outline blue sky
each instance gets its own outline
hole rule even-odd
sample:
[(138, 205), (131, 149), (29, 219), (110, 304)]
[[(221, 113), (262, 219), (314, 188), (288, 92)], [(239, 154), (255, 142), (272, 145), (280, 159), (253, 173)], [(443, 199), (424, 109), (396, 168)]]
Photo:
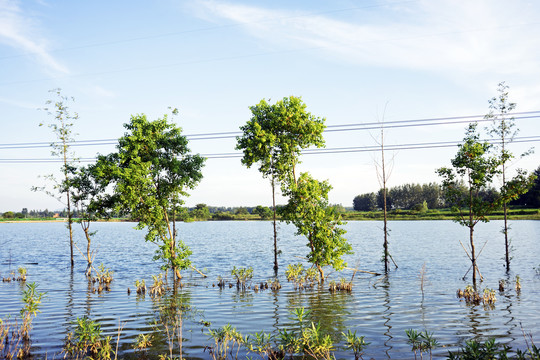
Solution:
[[(516, 111), (540, 111), (540, 3), (533, 1), (478, 0), (362, 1), (92, 1), (0, 0), (0, 144), (11, 144), (54, 141), (50, 130), (37, 124), (48, 120), (46, 113), (38, 110), (50, 96), (48, 90), (55, 88), (76, 99), (71, 108), (81, 116), (74, 126), (78, 141), (119, 138), (131, 114), (144, 113), (153, 119), (166, 113), (168, 106), (180, 108), (179, 124), (187, 134), (237, 131), (250, 117), (249, 107), (265, 98), (274, 101), (290, 95), (301, 96), (313, 115), (325, 117), (327, 125), (377, 122), (485, 114), (499, 82), (504, 81), (510, 86), (510, 100), (518, 104)], [(197, 203), (228, 206), (271, 205), (270, 184), (253, 169), (242, 168), (239, 158), (209, 159), (204, 170), (205, 179), (186, 201), (191, 207)], [(379, 189), (374, 163), (378, 153), (361, 152), (304, 156), (300, 171), (310, 171), (317, 179), (328, 179), (334, 188), (330, 195), (331, 202), (351, 206), (354, 195)], [(64, 207), (44, 194), (30, 192), (30, 187), (44, 183), (38, 176), (55, 172), (59, 165), (39, 163), (25, 164), (0, 162), (0, 211)], [(395, 158), (389, 185), (437, 181), (435, 169), (449, 164), (456, 148), (403, 150), (386, 155)], [(462, 140), (466, 124), (390, 129), (385, 134), (386, 145)], [(377, 131), (328, 132), (326, 139), (328, 148), (376, 145)], [(205, 154), (234, 152), (235, 139), (191, 141), (192, 151)], [(48, 148), (0, 149), (0, 159), (48, 158), (51, 154)], [(517, 120), (521, 136), (540, 136), (538, 118)], [(79, 157), (90, 157), (113, 150), (111, 146), (76, 147)], [(532, 170), (540, 165), (538, 152), (512, 165)], [(534, 144), (514, 144), (512, 149), (516, 155)]]

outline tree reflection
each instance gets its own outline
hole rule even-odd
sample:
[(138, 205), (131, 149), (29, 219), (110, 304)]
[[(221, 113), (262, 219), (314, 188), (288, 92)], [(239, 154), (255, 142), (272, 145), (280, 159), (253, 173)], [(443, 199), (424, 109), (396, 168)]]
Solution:
[(347, 292), (340, 292), (330, 293), (326, 287), (319, 285), (315, 291), (295, 291), (287, 293), (287, 309), (289, 313), (293, 312), (295, 308), (303, 307), (307, 310), (310, 310), (310, 314), (307, 320), (316, 324), (320, 324), (322, 333), (330, 335), (334, 341), (339, 341), (341, 337), (341, 333), (346, 330), (345, 323), (345, 319), (351, 315), (347, 304), (352, 300), (352, 295)]

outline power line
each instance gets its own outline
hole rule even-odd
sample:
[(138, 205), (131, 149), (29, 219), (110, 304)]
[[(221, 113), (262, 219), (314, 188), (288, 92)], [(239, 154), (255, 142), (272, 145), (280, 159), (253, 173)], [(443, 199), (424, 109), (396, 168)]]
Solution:
[[(385, 151), (416, 150), (423, 149), (430, 149), (450, 147), (454, 147), (462, 143), (448, 140), (443, 142), (408, 143), (406, 144), (393, 144), (385, 146)], [(307, 149), (301, 152), (305, 155), (320, 155), (327, 154), (348, 153), (369, 152), (380, 151), (380, 145), (369, 145), (371, 146), (348, 147)], [(4, 159), (0, 158), (0, 163), (10, 163), (14, 164), (33, 163), (61, 163), (64, 159), (46, 158), (18, 158)], [(244, 155), (240, 152), (233, 152), (231, 153), (224, 153), (202, 154), (200, 156), (210, 159), (240, 158)], [(540, 142), (540, 136), (527, 136), (525, 137), (515, 137), (513, 143), (525, 143)], [(75, 160), (82, 162), (94, 162), (97, 158), (79, 158)], [(500, 141), (491, 141), (495, 144), (500, 143)]]
[[(489, 122), (493, 119), (486, 119), (484, 115), (466, 115), (464, 116), (444, 117), (402, 120), (390, 121), (382, 123), (377, 122), (328, 125), (324, 132), (339, 132), (380, 129), (382, 127), (386, 129), (393, 128), (445, 125), (474, 122)], [(239, 131), (230, 131), (226, 132), (220, 132), (189, 134), (185, 135), (187, 139), (191, 141), (202, 140), (213, 140), (231, 138), (235, 138), (243, 133)], [(34, 148), (49, 147), (53, 144), (59, 144), (54, 142), (27, 142), (25, 143), (10, 143), (0, 144), (0, 150), (15, 149), (29, 149)], [(70, 146), (89, 146), (112, 145), (117, 144), (118, 139), (95, 139), (91, 140), (78, 140), (67, 143)], [(527, 119), (540, 118), (540, 110), (536, 111), (516, 112), (509, 114), (504, 115), (510, 117), (516, 120)]]

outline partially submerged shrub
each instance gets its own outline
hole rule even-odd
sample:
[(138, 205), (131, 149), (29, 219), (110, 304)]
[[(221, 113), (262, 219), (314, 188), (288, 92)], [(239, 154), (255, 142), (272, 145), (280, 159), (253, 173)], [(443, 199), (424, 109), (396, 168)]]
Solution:
[(289, 282), (293, 282), (295, 289), (303, 289), (309, 287), (313, 287), (316, 282), (318, 282), (319, 278), (316, 268), (311, 268), (305, 269), (302, 263), (296, 264), (289, 264), (285, 273), (286, 277)]
[(237, 269), (235, 265), (231, 271), (231, 275), (236, 279), (237, 284), (237, 288), (244, 290), (247, 288), (247, 282), (252, 280), (253, 274), (253, 267), (243, 268), (242, 267), (238, 268)]
[(111, 336), (103, 337), (101, 331), (101, 325), (85, 316), (82, 318), (78, 318), (75, 322), (76, 326), (74, 331), (69, 333), (68, 334), (65, 341), (63, 351), (66, 357), (78, 359), (99, 359), (106, 360), (111, 359), (111, 353), (114, 353), (111, 342), (112, 340)]
[(163, 280), (163, 274), (161, 273), (158, 275), (152, 275), (153, 281), (153, 283), (150, 289), (149, 294), (154, 297), (161, 296), (165, 293), (165, 284)]
[(331, 292), (342, 291), (351, 292), (352, 290), (352, 282), (347, 282), (345, 278), (341, 278), (339, 282), (333, 281), (330, 282), (329, 291)]
[[(482, 295), (477, 291), (476, 291), (474, 287), (468, 284), (464, 290), (458, 289), (457, 294), (458, 298), (463, 298), (468, 305), (477, 305), (481, 304), (492, 307), (495, 303), (497, 299), (496, 300), (495, 290), (488, 288), (484, 288)], [(501, 288), (501, 283), (499, 283), (499, 288)]]

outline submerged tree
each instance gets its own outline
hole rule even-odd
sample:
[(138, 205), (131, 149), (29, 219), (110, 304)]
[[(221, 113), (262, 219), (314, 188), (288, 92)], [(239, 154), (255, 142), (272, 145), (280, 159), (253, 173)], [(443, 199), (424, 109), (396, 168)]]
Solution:
[[(188, 195), (187, 190), (194, 188), (202, 178), (201, 169), (204, 163), (204, 157), (190, 154), (186, 137), (181, 134), (181, 129), (168, 121), (167, 115), (154, 121), (148, 121), (145, 115), (136, 115), (131, 117), (130, 123), (123, 125), (128, 131), (119, 140), (116, 153), (100, 157), (98, 161), (98, 171), (100, 176), (111, 181), (117, 198), (116, 205), (117, 209), (124, 212), (129, 212), (132, 218), (138, 221), (137, 229), (147, 229), (145, 240), (159, 245), (155, 258), (164, 261), (163, 269), (172, 269), (176, 280), (181, 278), (180, 270), (192, 267), (189, 258), (191, 251), (177, 236), (175, 214), (183, 203), (182, 197)], [(173, 115), (178, 114), (175, 108)]]
[[(455, 221), (461, 225), (469, 228), (469, 238), (470, 248), (467, 254), (471, 261), (473, 284), (476, 288), (477, 273), (479, 273), (477, 262), (477, 255), (474, 242), (474, 228), (478, 222), (489, 222), (487, 215), (499, 206), (498, 201), (485, 201), (479, 193), (490, 184), (493, 178), (498, 172), (500, 160), (494, 157), (488, 156), (491, 145), (487, 142), (481, 142), (476, 131), (477, 123), (470, 123), (463, 142), (460, 146), (455, 157), (451, 160), (452, 168), (443, 167), (437, 170), (438, 175), (442, 177), (443, 181), (442, 185), (447, 203), (452, 205), (453, 211), (457, 212)], [(467, 190), (465, 194), (462, 190), (463, 182)]]
[[(73, 126), (73, 121), (78, 119), (78, 113), (71, 113), (68, 104), (70, 101), (74, 101), (73, 97), (62, 96), (61, 89), (57, 88), (49, 91), (56, 95), (56, 100), (48, 100), (46, 103), (47, 107), (43, 108), (50, 115), (55, 119), (47, 125), (55, 135), (57, 141), (51, 143), (51, 155), (60, 158), (62, 162), (61, 171), (62, 176), (59, 180), (52, 174), (44, 177), (52, 183), (52, 191), (45, 186), (41, 187), (32, 187), (32, 191), (42, 191), (61, 202), (66, 206), (67, 220), (67, 227), (69, 231), (70, 253), (71, 266), (74, 267), (73, 242), (73, 232), (72, 228), (73, 220), (73, 216), (70, 186), (70, 176), (76, 168), (76, 161), (74, 153), (71, 150), (70, 144), (74, 141), (72, 128)], [(43, 126), (44, 122), (38, 125)]]
[(314, 265), (319, 272), (319, 277), (321, 282), (325, 280), (323, 266), (331, 266), (338, 271), (347, 266), (341, 257), (346, 254), (352, 254), (352, 247), (343, 236), (347, 232), (339, 226), (344, 224), (340, 216), (328, 202), (328, 193), (332, 188), (327, 181), (321, 182), (313, 178), (307, 173), (302, 173), (298, 181), (292, 184), (285, 190), (285, 195), (289, 196), (289, 201), (280, 211), (284, 220), (295, 225), (297, 229), (297, 235), (303, 235), (307, 237), (310, 251), (307, 257), (308, 261)]
[(242, 164), (249, 168), (255, 164), (259, 166), (258, 170), (262, 173), (263, 177), (270, 179), (272, 192), (274, 244), (274, 271), (278, 270), (277, 228), (275, 190), (278, 185), (295, 178), (295, 168), (298, 163), (301, 150), (312, 146), (321, 147), (325, 145), (322, 134), (325, 127), (323, 118), (317, 118), (306, 111), (306, 106), (299, 97), (289, 96), (272, 105), (263, 100), (256, 105), (251, 107), (252, 117), (241, 129), (243, 133), (237, 140), (236, 150), (243, 150)]
[(397, 269), (397, 265), (394, 261), (389, 251), (389, 244), (388, 240), (389, 232), (387, 221), (387, 209), (392, 206), (389, 204), (387, 183), (392, 171), (393, 159), (391, 159), (389, 168), (385, 157), (384, 136), (384, 117), (380, 124), (380, 139), (378, 140), (374, 139), (380, 147), (380, 152), (381, 156), (380, 161), (375, 161), (377, 178), (381, 187), (379, 194), (381, 201), (379, 205), (383, 211), (383, 233), (384, 237), (383, 244), (383, 257), (385, 273), (388, 273), (390, 260), (393, 262)]
[(505, 262), (507, 271), (510, 271), (510, 241), (508, 235), (509, 228), (507, 219), (508, 203), (526, 192), (532, 184), (534, 180), (534, 176), (528, 174), (522, 170), (518, 170), (515, 177), (509, 180), (507, 172), (509, 163), (514, 156), (508, 149), (508, 145), (512, 142), (518, 131), (516, 127), (514, 117), (509, 115), (516, 107), (515, 103), (509, 102), (508, 97), (508, 86), (502, 81), (498, 86), (498, 96), (489, 100), (489, 112), (484, 118), (493, 120), (489, 133), (495, 141), (493, 148), (500, 162), (502, 181), (501, 191), (504, 220), (503, 231), (505, 242)]
[(94, 165), (78, 168), (71, 178), (70, 183), (70, 190), (74, 208), (77, 211), (78, 217), (75, 221), (80, 224), (85, 236), (87, 242), (86, 247), (86, 253), (78, 249), (87, 261), (87, 267), (85, 273), (86, 277), (91, 275), (95, 253), (91, 248), (92, 237), (94, 233), (90, 231), (90, 226), (93, 221), (104, 218), (108, 218), (112, 209), (114, 201), (114, 197), (106, 193), (108, 183), (106, 179), (98, 177), (97, 165)]

